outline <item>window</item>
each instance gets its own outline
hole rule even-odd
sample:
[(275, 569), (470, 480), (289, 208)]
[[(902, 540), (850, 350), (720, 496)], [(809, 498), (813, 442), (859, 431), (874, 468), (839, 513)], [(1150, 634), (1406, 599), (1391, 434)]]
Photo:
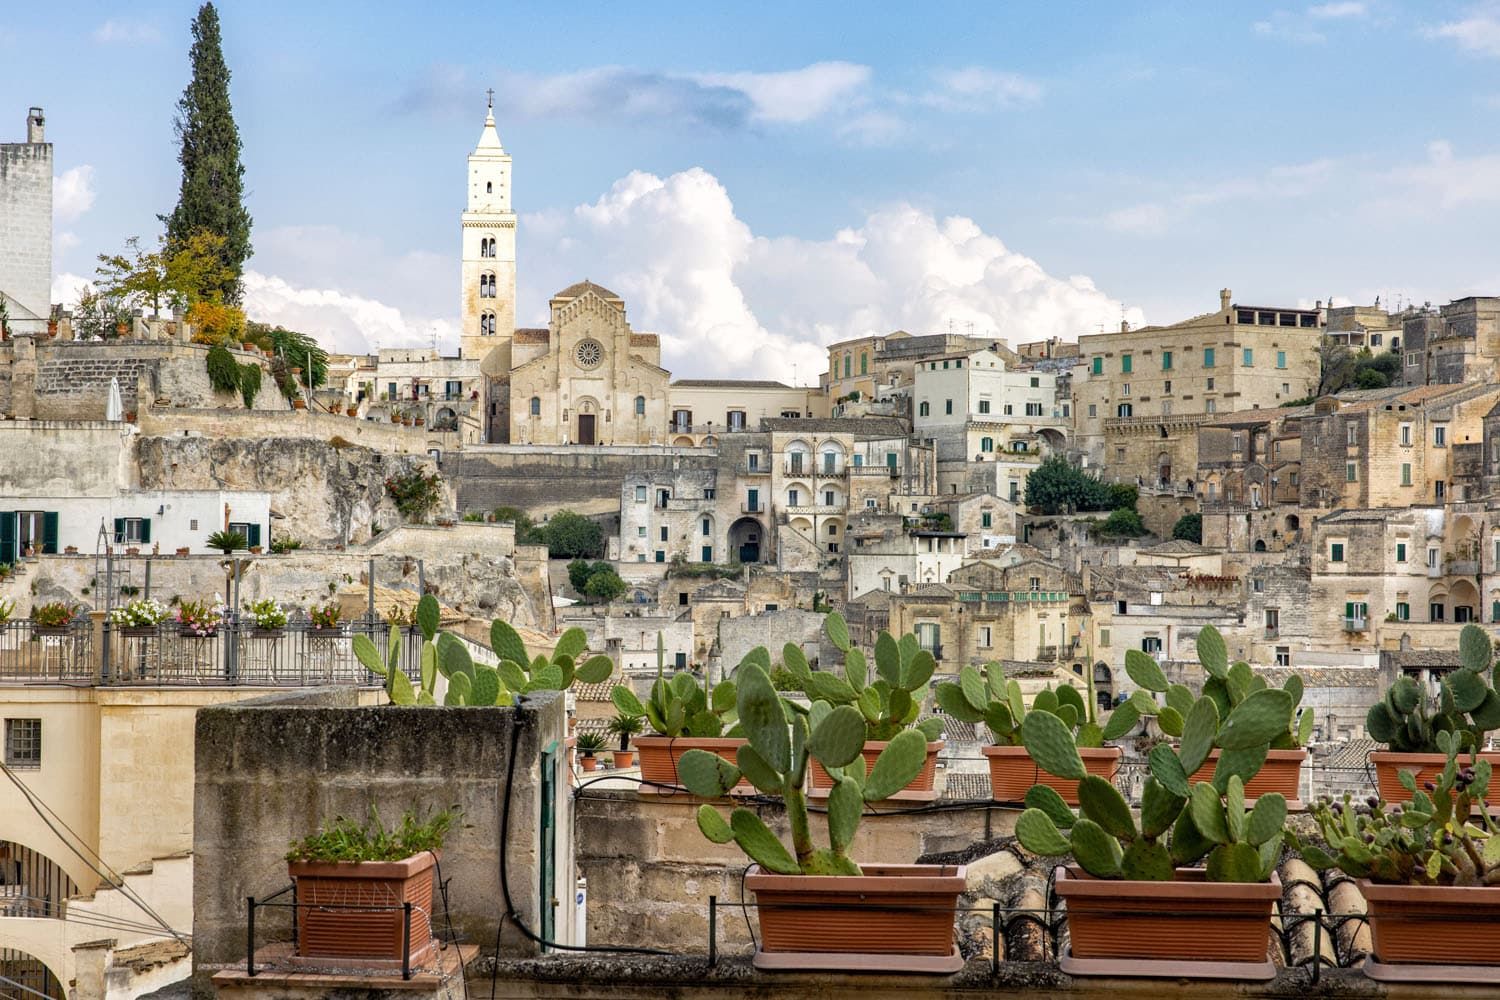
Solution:
[(1344, 561), (1344, 543), (1335, 542), (1330, 544), (1330, 562), (1340, 563)]
[(640, 485), (635, 487), (635, 501), (638, 503), (645, 503), (647, 500), (647, 487), (643, 485)]
[(844, 377), (847, 378), (851, 376), (852, 359), (851, 355), (846, 354), (844, 360)]
[(1008, 416), (1013, 415), (1013, 405), (1008, 403), (1003, 405), (1003, 411), (1004, 415)]
[(1248, 367), (1253, 365), (1253, 349), (1249, 348), (1244, 348), (1242, 351), (1242, 365)]
[(1091, 418), (1097, 418), (1097, 405), (1091, 403), (1088, 407), (1088, 416)]
[(788, 490), (788, 506), (800, 506), (800, 490), (793, 488)]
[(713, 561), (713, 547), (710, 545), (705, 545), (701, 547), (700, 560), (705, 563), (709, 563)]
[(654, 562), (661, 563), (665, 562), (665, 554), (664, 550), (656, 550), (654, 554)]
[(823, 473), (826, 475), (835, 475), (838, 471), (838, 453), (830, 451), (822, 453), (823, 465)]
[(836, 506), (835, 495), (834, 490), (825, 490), (823, 494), (823, 504), (826, 506)]
[(706, 537), (711, 535), (711, 520), (706, 517), (701, 520), (701, 534)]
[(637, 416), (644, 416), (646, 412), (646, 400), (644, 396), (636, 396), (634, 402), (634, 411)]
[(1209, 377), (1206, 381), (1206, 391), (1215, 391), (1215, 378)]
[(246, 539), (247, 547), (261, 546), (261, 525), (257, 523), (241, 522), (230, 522), (227, 529), (233, 533), (239, 533)]
[(688, 592), (684, 591), (678, 593), (678, 602), (679, 606), (687, 606), (689, 603), (689, 597)]
[(757, 512), (760, 510), (759, 503), (759, 489), (752, 488), (747, 490), (747, 499), (746, 506), (749, 512)]
[(1131, 396), (1130, 384), (1129, 383), (1125, 383), (1121, 385), (1121, 396)]
[(838, 525), (835, 523), (831, 523), (827, 525), (827, 534), (832, 537), (838, 535)]
[(1034, 576), (1029, 578), (1029, 590), (1033, 592), (1038, 592), (1041, 588), (1041, 578)]
[(1357, 424), (1353, 421), (1347, 421), (1345, 425), (1346, 429), (1346, 445), (1351, 446), (1357, 445), (1358, 441), (1358, 431)]
[(1039, 417), (1043, 415), (1043, 408), (1041, 403), (1026, 403), (1026, 415)]
[(656, 491), (656, 502), (655, 506), (659, 509), (665, 509), (668, 505), (671, 495), (670, 488), (661, 488)]
[(1102, 647), (1110, 647), (1110, 630), (1106, 628), (1099, 630), (1099, 645)]
[(119, 544), (134, 545), (151, 542), (151, 523), (149, 518), (114, 518), (114, 525), (115, 542)]
[(1122, 403), (1117, 406), (1117, 417), (1122, 418), (1132, 417), (1133, 411), (1132, 405), (1127, 403)]
[(1429, 621), (1435, 623), (1440, 623), (1445, 621), (1445, 606), (1440, 602), (1430, 602), (1429, 607)]
[(1397, 602), (1395, 606), (1395, 614), (1398, 621), (1410, 621), (1410, 607), (1409, 602), (1402, 602)]
[(1411, 438), (1412, 426), (1410, 423), (1403, 423), (1399, 426), (1400, 442), (1401, 446), (1410, 446), (1412, 442)]
[(1203, 365), (1206, 369), (1215, 367), (1215, 348), (1204, 348), (1203, 357)]
[(986, 453), (994, 452), (994, 442), (992, 437), (982, 437), (980, 443), (980, 451)]
[(1133, 368), (1133, 359), (1131, 354), (1123, 354), (1121, 360), (1121, 369), (1122, 373), (1128, 374), (1132, 372)]
[(991, 411), (991, 401), (987, 399), (981, 399), (978, 403), (978, 413), (983, 414), (989, 414)]
[(950, 398), (945, 401), (945, 414), (950, 416), (953, 412), (953, 402)]
[(922, 401), (919, 405), (918, 415), (925, 417), (930, 415), (930, 409), (928, 401)]
[(990, 626), (979, 626), (977, 629), (977, 645), (981, 648), (991, 648), (992, 644), (992, 630)]
[(643, 538), (647, 535), (647, 530), (646, 526), (642, 525), (637, 527), (637, 537)]
[(1252, 578), (1252, 591), (1256, 593), (1262, 593), (1264, 590), (1264, 580), (1259, 577)]
[(1172, 365), (1173, 355), (1171, 351), (1163, 351), (1161, 355), (1162, 365), (1162, 371), (1168, 371), (1172, 370)]
[(1147, 636), (1142, 638), (1141, 645), (1142, 652), (1152, 655), (1160, 654), (1162, 648), (1162, 641), (1160, 637), (1154, 636)]
[(992, 527), (992, 514), (989, 512), (983, 512), (981, 519), (981, 526), (985, 528)]
[(1280, 369), (1284, 369), (1287, 367), (1286, 360), (1286, 351), (1278, 351), (1276, 355), (1276, 368)]
[(1273, 609), (1269, 608), (1264, 610), (1264, 620), (1266, 633), (1273, 636), (1279, 632), (1279, 609)]
[(41, 767), (41, 718), (12, 718), (5, 720), (5, 761), (7, 766), (14, 768), (35, 769)]
[(1346, 482), (1352, 483), (1357, 481), (1357, 464), (1353, 462), (1346, 462)]
[(1411, 473), (1411, 463), (1402, 463), (1401, 468), (1401, 486), (1412, 486)]
[(1163, 387), (1163, 394), (1172, 394), (1172, 380), (1165, 380)]
[(1282, 667), (1286, 667), (1290, 666), (1290, 647), (1286, 646), (1277, 646), (1275, 649), (1275, 665)]
[(746, 424), (746, 413), (742, 410), (729, 410), (726, 414), (726, 422), (730, 431), (744, 431)]
[(529, 411), (531, 416), (535, 417), (540, 416), (541, 410), (541, 402), (539, 397), (534, 396), (530, 398), (529, 407)]
[(1103, 357), (1096, 357), (1092, 359), (1092, 375), (1102, 375), (1103, 371)]
[(877, 505), (875, 498), (866, 498), (865, 505), (867, 509), (875, 509)]
[(1427, 550), (1427, 557), (1426, 564), (1428, 568), (1436, 568), (1438, 564), (1438, 549), (1435, 547), (1429, 547)]
[(747, 468), (751, 471), (756, 471), (759, 467), (759, 453), (752, 452), (747, 454)]
[(868, 373), (868, 354), (863, 352), (862, 352), (860, 360), (860, 374), (864, 375)]
[(665, 542), (668, 540), (668, 534), (669, 528), (664, 525), (659, 528), (659, 537), (660, 541)]
[(1395, 558), (1398, 563), (1405, 563), (1407, 560), (1407, 544), (1399, 541), (1396, 545), (1396, 554)]
[(1437, 447), (1446, 447), (1446, 425), (1442, 424), (1438, 424), (1434, 426), (1434, 445)]
[(705, 488), (703, 492), (703, 498), (706, 500), (712, 500), (716, 499), (716, 487), (712, 487), (708, 488)]
[(1434, 490), (1435, 500), (1440, 503), (1445, 499), (1445, 481), (1438, 480), (1434, 482)]
[(1205, 413), (1216, 413), (1216, 401), (1213, 399), (1209, 399), (1205, 401)]
[(1368, 617), (1368, 607), (1366, 602), (1358, 601), (1346, 602), (1345, 609), (1346, 625), (1362, 630)]
[(940, 626), (936, 623), (917, 623), (915, 629), (920, 648), (932, 652), (935, 656), (940, 647)]

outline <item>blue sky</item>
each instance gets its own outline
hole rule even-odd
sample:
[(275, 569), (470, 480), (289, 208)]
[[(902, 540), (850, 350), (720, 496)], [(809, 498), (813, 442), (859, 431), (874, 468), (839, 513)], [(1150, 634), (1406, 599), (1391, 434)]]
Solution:
[[(486, 87), (494, 86), (501, 136), (516, 162), (521, 324), (542, 321), (547, 294), (585, 275), (623, 294), (635, 326), (663, 333), (668, 366), (685, 375), (817, 365), (818, 345), (871, 330), (964, 328), (1022, 340), (1095, 331), (1122, 318), (1166, 323), (1215, 307), (1221, 285), (1256, 303), (1447, 298), (1500, 289), (1493, 234), (1500, 217), (1500, 5), (1334, 1), (1320, 4), (534, 5), (427, 3), (418, 21), (407, 6), (226, 1), (220, 7), (256, 227), (251, 311), (303, 326), (342, 347), (454, 337), (458, 309), (457, 244), (465, 156), (479, 135)], [(27, 6), (0, 19), (0, 134), (19, 136), (28, 104), (44, 105), (57, 158), (60, 291), (131, 234), (151, 234), (177, 192), (172, 108), (187, 78), (188, 29), (196, 3)]]

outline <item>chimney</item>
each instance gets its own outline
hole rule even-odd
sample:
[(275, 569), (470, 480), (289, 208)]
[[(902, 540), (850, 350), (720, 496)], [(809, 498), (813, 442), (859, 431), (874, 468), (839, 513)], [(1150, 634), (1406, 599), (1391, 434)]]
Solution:
[(31, 144), (41, 144), (45, 142), (44, 133), (44, 118), (42, 109), (38, 107), (31, 107), (28, 112), (27, 123), (27, 142)]
[(1227, 312), (1230, 308), (1232, 296), (1232, 291), (1228, 288), (1223, 288), (1220, 290), (1221, 312)]

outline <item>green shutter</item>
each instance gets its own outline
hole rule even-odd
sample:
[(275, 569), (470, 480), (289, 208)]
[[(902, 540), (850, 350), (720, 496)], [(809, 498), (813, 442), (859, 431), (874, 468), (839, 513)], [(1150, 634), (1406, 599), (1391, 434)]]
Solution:
[(43, 513), (43, 542), (42, 553), (53, 554), (58, 553), (59, 515), (54, 510)]
[(248, 524), (248, 537), (247, 544), (250, 546), (257, 546), (261, 545), (261, 526), (257, 523)]
[(1492, 603), (1491, 616), (1491, 622), (1493, 623), (1500, 622), (1500, 601), (1496, 601)]
[(16, 562), (17, 556), (16, 548), (17, 540), (17, 516), (14, 511), (0, 512), (0, 564), (8, 565)]
[(151, 542), (151, 518), (141, 518), (140, 539), (142, 543), (147, 543)]
[(1345, 609), (1345, 619), (1351, 619), (1354, 617), (1354, 602), (1346, 602)]
[(116, 544), (122, 544), (125, 540), (125, 518), (114, 518), (114, 534), (113, 539)]

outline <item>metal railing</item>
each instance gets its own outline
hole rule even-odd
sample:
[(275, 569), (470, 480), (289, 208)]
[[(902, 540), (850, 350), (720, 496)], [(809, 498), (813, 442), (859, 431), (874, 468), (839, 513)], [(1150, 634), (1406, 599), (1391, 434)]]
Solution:
[(92, 684), (98, 672), (98, 663), (94, 651), (94, 631), (92, 622), (84, 617), (61, 627), (40, 626), (29, 619), (14, 619), (0, 623), (0, 681), (16, 681), (40, 683)]
[[(299, 909), (312, 908), (313, 904), (299, 903), (295, 881), (262, 900), (247, 896), (246, 961), (246, 976), (253, 978), (258, 974), (255, 962), (256, 910), (263, 908), (288, 908), (291, 913), (291, 934), (294, 942), (298, 940)], [(404, 981), (412, 978), (411, 960), (412, 924), (414, 905), (408, 900), (383, 904), (369, 903), (317, 903), (317, 909), (347, 911), (352, 914), (400, 911), (402, 915), (401, 975)], [(285, 894), (290, 894), (290, 902), (272, 902)], [(340, 959), (330, 957), (329, 964), (336, 965)], [(358, 964), (357, 959), (350, 958), (354, 964)]]

